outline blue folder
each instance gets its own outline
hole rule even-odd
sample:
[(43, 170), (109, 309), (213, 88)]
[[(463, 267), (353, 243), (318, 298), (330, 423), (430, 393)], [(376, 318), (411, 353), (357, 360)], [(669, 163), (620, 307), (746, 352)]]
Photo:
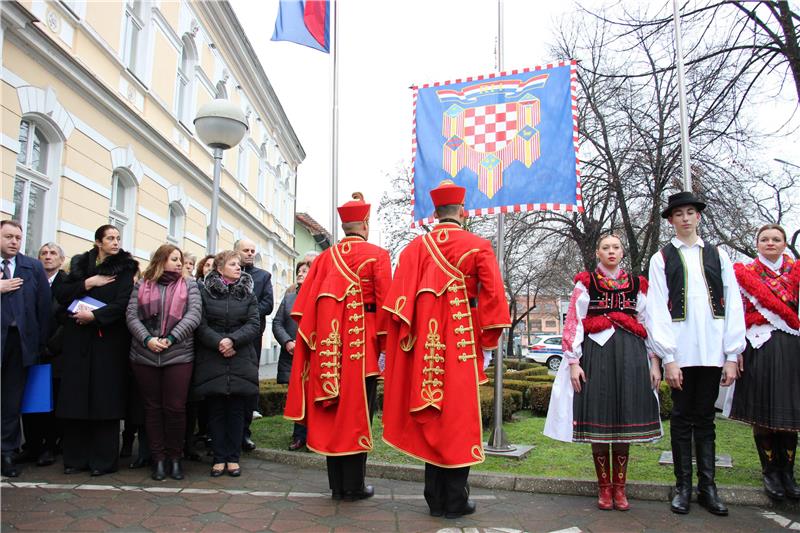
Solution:
[(53, 408), (52, 377), (52, 364), (39, 364), (28, 367), (28, 373), (22, 401), (21, 413), (44, 413), (51, 412)]

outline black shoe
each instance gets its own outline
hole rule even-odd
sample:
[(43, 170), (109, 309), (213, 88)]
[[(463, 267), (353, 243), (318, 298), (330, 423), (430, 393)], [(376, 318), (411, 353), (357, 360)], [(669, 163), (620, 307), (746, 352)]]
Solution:
[(103, 475), (107, 473), (102, 471), (103, 470), (95, 469), (91, 469), (90, 474), (90, 476), (94, 477), (98, 477)]
[(250, 438), (246, 437), (245, 437), (242, 442), (242, 449), (247, 452), (255, 450), (257, 446), (256, 445)]
[(449, 519), (453, 519), (458, 518), (462, 516), (473, 514), (476, 510), (476, 505), (474, 501), (468, 499), (460, 511), (449, 511), (445, 513), (445, 518)]
[(182, 468), (181, 459), (172, 459), (171, 464), (171, 468), (170, 477), (175, 480), (180, 480), (184, 479), (184, 474)]
[(2, 461), (1, 474), (5, 477), (15, 478), (19, 476), (19, 472), (13, 459), (10, 455), (2, 455)]
[(293, 440), (289, 446), (288, 445), (288, 450), (291, 451), (296, 451), (302, 449), (306, 444), (305, 440), (301, 440), (297, 439), (299, 440)]
[(150, 464), (150, 460), (141, 457), (137, 457), (134, 461), (129, 464), (129, 468), (131, 469), (135, 469), (142, 468)]
[(39, 456), (36, 462), (37, 466), (49, 466), (55, 463), (55, 457), (53, 453), (49, 450), (44, 450)]
[(241, 467), (236, 467), (238, 468), (227, 468), (227, 472), (229, 476), (234, 477), (240, 477), (241, 475)]
[(776, 451), (781, 454), (780, 478), (785, 495), (792, 499), (800, 499), (800, 488), (795, 479), (794, 472), (795, 456), (798, 440), (798, 436), (796, 432), (781, 432), (776, 434), (779, 440), (779, 445)]
[(153, 464), (151, 478), (156, 481), (162, 481), (166, 478), (165, 461), (163, 460), (158, 460)]
[(65, 475), (70, 475), (78, 473), (86, 469), (84, 469), (76, 467), (64, 467), (63, 471)]
[(691, 487), (689, 486), (674, 487), (674, 495), (671, 501), (670, 508), (673, 513), (680, 514), (688, 514), (690, 510)]
[(698, 487), (698, 503), (705, 508), (711, 513), (720, 516), (728, 516), (728, 509), (718, 496), (716, 485), (709, 485), (711, 486)]
[(430, 516), (435, 517), (441, 517), (445, 514), (443, 509), (431, 509), (430, 512)]
[(341, 492), (333, 490), (332, 493), (332, 497), (331, 495), (332, 500), (336, 500), (337, 501), (342, 500), (343, 497)]
[(217, 464), (221, 464), (224, 466), (220, 469), (214, 469), (213, 466), (210, 472), (210, 476), (213, 477), (221, 477), (226, 471), (225, 464), (223, 463), (215, 463)]
[(344, 491), (342, 499), (345, 501), (355, 501), (370, 498), (374, 495), (374, 487), (370, 485), (365, 485), (361, 490), (355, 491)]

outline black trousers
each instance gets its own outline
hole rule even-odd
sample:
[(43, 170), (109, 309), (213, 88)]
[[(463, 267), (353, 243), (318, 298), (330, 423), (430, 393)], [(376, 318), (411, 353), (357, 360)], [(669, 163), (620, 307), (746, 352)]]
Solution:
[[(365, 484), (367, 453), (360, 453), (351, 455), (335, 456), (326, 456), (326, 462), (330, 489), (335, 493), (356, 492), (363, 489)], [(365, 379), (365, 385), (370, 421), (370, 425), (374, 414), (377, 386), (377, 376), (370, 376)]]
[(468, 478), (470, 467), (450, 468), (445, 468), (425, 462), (425, 482), (424, 495), (431, 511), (454, 512), (460, 512), (465, 506), (469, 496)]
[[(55, 455), (58, 449), (63, 432), (61, 420), (55, 416), (55, 404), (54, 410), (48, 413), (33, 413), (22, 415), (22, 419), (25, 439), (24, 449), (30, 452), (34, 458), (47, 450)], [(60, 379), (54, 378), (52, 382), (53, 390), (53, 399), (58, 398), (58, 394), (60, 383)]]
[(206, 398), (208, 409), (208, 428), (212, 443), (214, 463), (239, 463), (241, 445), (243, 436), (244, 412), (250, 405), (250, 396), (238, 395), (211, 395)]
[(93, 420), (63, 419), (63, 459), (65, 468), (70, 468), (96, 470), (106, 473), (118, 471), (118, 464), (120, 441), (120, 420)]
[(11, 455), (19, 448), (21, 439), (20, 411), (27, 373), (26, 369), (23, 364), (21, 343), (18, 328), (9, 326), (2, 356), (1, 374), (0, 409), (0, 427), (2, 455), (6, 456)]
[(715, 441), (715, 401), (718, 396), (721, 376), (721, 367), (682, 367), (683, 381), (682, 390), (672, 389), (671, 393), (673, 404), (670, 423), (671, 433), (671, 441), (674, 449), (678, 442), (691, 441), (693, 437), (696, 442)]

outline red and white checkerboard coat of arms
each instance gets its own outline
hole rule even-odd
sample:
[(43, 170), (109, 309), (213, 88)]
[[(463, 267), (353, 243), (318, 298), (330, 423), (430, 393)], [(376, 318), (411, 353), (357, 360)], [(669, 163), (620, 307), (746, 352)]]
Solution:
[[(508, 92), (509, 87), (498, 87), (497, 81), (487, 81), (467, 88), (456, 95), (453, 91), (439, 91), (441, 101), (455, 101), (443, 114), (442, 133), (446, 140), (443, 146), (443, 168), (454, 178), (465, 166), (478, 174), (478, 189), (489, 198), (493, 197), (503, 185), (503, 170), (515, 161), (519, 161), (529, 168), (540, 157), (540, 135), (537, 129), (541, 116), (539, 99), (526, 92), (516, 101), (497, 103), (497, 92)], [(523, 89), (543, 85), (547, 77), (538, 76), (520, 84)], [(494, 102), (486, 105), (467, 107), (461, 104), (477, 102), (481, 96), (490, 96), (494, 93)]]

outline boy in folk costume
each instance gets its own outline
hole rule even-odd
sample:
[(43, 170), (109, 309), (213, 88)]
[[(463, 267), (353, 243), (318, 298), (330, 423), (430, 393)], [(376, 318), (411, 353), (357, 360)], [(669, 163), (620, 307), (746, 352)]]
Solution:
[(592, 443), (592, 451), (598, 482), (598, 509), (628, 511), (629, 505), (625, 491), (630, 443), (652, 442), (661, 438), (662, 434), (656, 390), (661, 378), (660, 366), (657, 360), (648, 365), (648, 354), (674, 352), (669, 322), (662, 319), (660, 323), (648, 311), (648, 284), (644, 277), (630, 275), (619, 266), (624, 254), (620, 238), (611, 234), (599, 238), (596, 253), (599, 263), (595, 272), (582, 272), (575, 276), (575, 285), (565, 323), (562, 342), (565, 359), (558, 372), (553, 388), (544, 434), (557, 440)]
[(689, 513), (692, 484), (692, 438), (695, 443), (698, 477), (698, 502), (713, 514), (725, 516), (729, 511), (718, 495), (715, 483), (715, 406), (719, 385), (730, 386), (738, 376), (737, 357), (745, 348), (745, 324), (741, 298), (731, 262), (724, 250), (707, 244), (698, 236), (697, 229), (705, 204), (688, 191), (670, 195), (667, 207), (661, 214), (675, 229), (676, 237), (651, 258), (649, 272), (651, 313), (664, 313), (669, 318), (677, 349), (674, 353), (658, 353), (662, 360), (665, 379), (672, 389), (671, 438), (676, 486), (670, 509), (677, 514)]
[(750, 263), (736, 263), (734, 269), (744, 299), (747, 346), (739, 361), (741, 376), (735, 386), (730, 417), (753, 425), (754, 439), (761, 463), (765, 491), (771, 499), (800, 498), (800, 490), (794, 476), (794, 464), (800, 426), (800, 321), (798, 317), (798, 304), (800, 288), (800, 267), (797, 262), (784, 253), (786, 246), (786, 232), (780, 225), (769, 224), (759, 229), (756, 238), (758, 257)]
[(430, 232), (413, 240), (402, 252), (384, 308), (391, 313), (385, 372), (384, 417), (384, 441), (409, 455), (425, 461), (425, 496), (432, 516), (457, 517), (475, 512), (475, 503), (469, 499), (467, 480), (470, 466), (484, 461), (481, 418), (478, 385), (487, 380), (482, 367), (488, 351), (496, 348), (503, 328), (509, 327), (510, 321), (504, 285), (490, 242), (463, 230), (465, 190), (447, 179), (430, 192), (439, 222)]
[(370, 204), (365, 203), (360, 193), (353, 193), (353, 199), (338, 208), (345, 237), (315, 259), (294, 304), (291, 315), (299, 324), (284, 417), (308, 425), (307, 445), (309, 449), (326, 456), (329, 481), (333, 499), (354, 500), (368, 498), (374, 494), (373, 487), (364, 484), (367, 453), (373, 449), (371, 426), (377, 381), (380, 372), (378, 364), (379, 355), (384, 349), (387, 316), (378, 304), (383, 301), (391, 282), (391, 266), (389, 252), (368, 242)]

